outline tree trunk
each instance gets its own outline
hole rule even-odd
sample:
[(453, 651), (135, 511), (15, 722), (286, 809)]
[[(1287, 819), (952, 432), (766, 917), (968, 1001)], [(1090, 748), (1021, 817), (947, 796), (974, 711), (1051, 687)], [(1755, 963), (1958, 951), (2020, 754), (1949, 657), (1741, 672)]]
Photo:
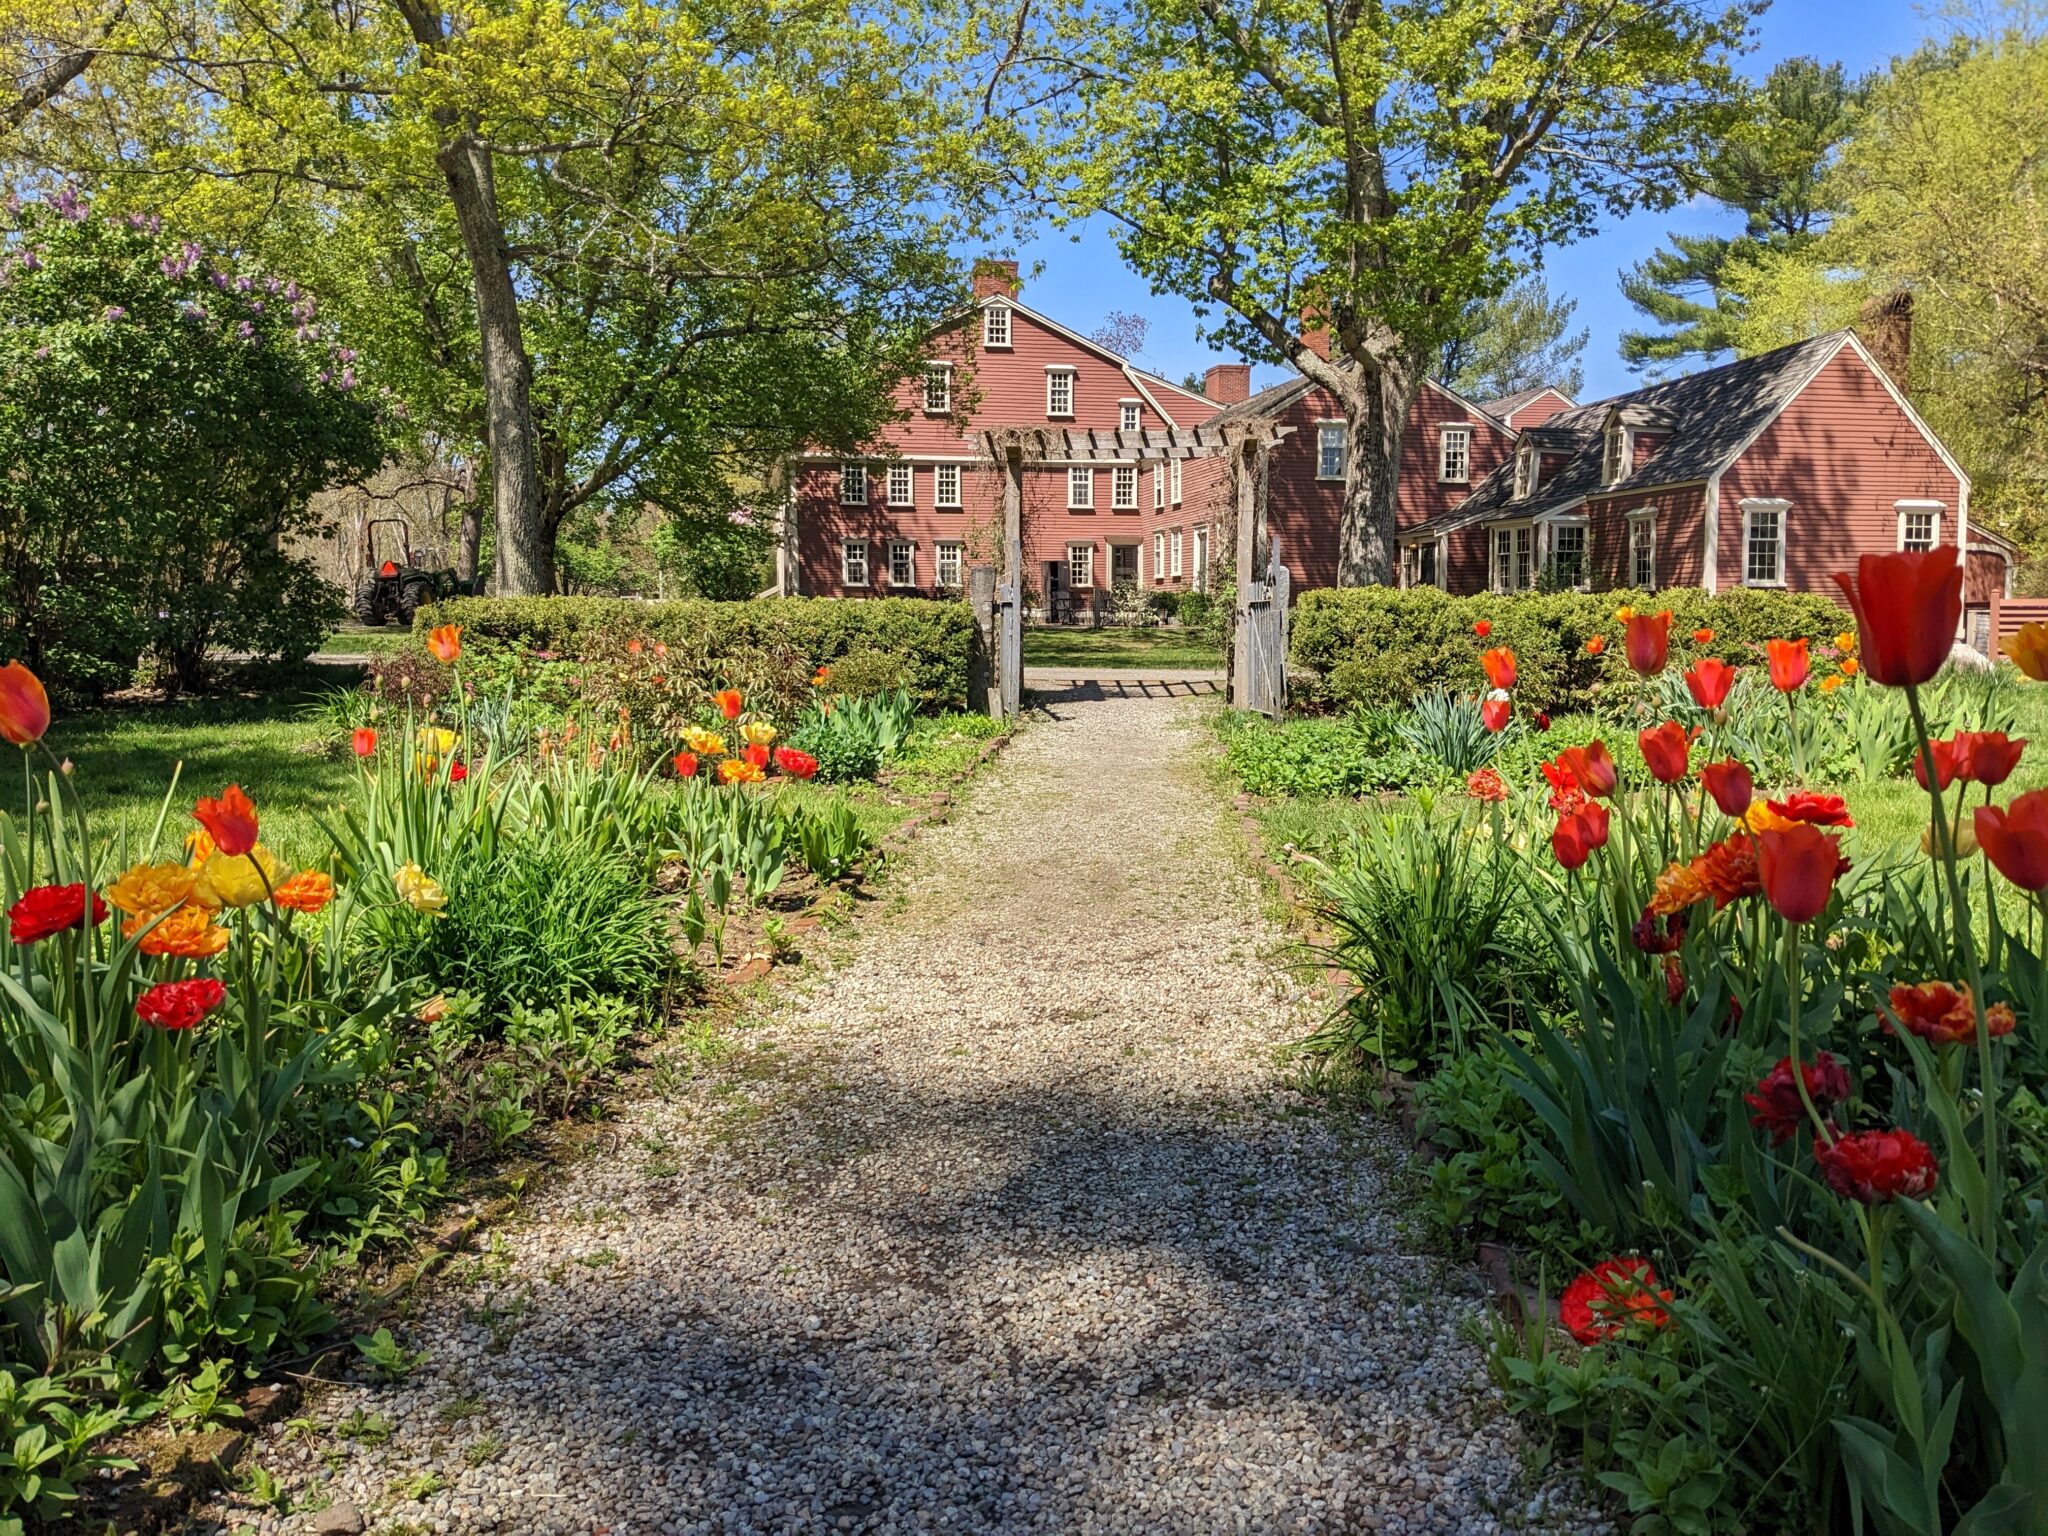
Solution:
[(551, 539), (543, 535), (541, 491), (535, 457), (535, 427), (531, 404), (531, 364), (525, 346), (509, 254), (498, 215), (489, 151), (466, 131), (447, 140), (438, 153), (472, 271), (479, 331), (496, 532), (493, 589), (500, 596), (542, 595), (555, 590)]
[(1404, 427), (1418, 381), (1413, 371), (1400, 365), (1362, 363), (1347, 372), (1340, 396), (1347, 420), (1346, 471), (1339, 537), (1337, 582), (1341, 587), (1394, 583), (1398, 566), (1396, 491)]
[(480, 556), (482, 524), (482, 496), (476, 488), (472, 488), (461, 509), (456, 562), (457, 576), (464, 583), (474, 583)]

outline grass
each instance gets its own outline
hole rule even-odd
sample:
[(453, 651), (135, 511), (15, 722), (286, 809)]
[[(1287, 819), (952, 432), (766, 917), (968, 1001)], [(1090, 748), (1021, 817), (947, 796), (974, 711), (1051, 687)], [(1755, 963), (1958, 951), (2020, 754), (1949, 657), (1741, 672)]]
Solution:
[(1170, 670), (1221, 668), (1221, 651), (1197, 634), (1186, 629), (1110, 627), (1097, 629), (1033, 626), (1024, 630), (1023, 661), (1026, 666), (1066, 666), (1126, 670), (1154, 668)]
[(372, 629), (349, 624), (330, 636), (319, 646), (318, 655), (363, 655), (380, 656), (393, 653), (401, 649), (411, 637), (411, 629), (401, 624)]

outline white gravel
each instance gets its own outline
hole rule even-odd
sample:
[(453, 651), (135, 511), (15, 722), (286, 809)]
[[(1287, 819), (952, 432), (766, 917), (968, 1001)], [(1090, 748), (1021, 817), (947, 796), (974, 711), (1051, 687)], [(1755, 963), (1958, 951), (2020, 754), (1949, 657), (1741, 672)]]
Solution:
[[(386, 1442), (273, 1435), (254, 1455), (300, 1495), (355, 1503), (371, 1529), (564, 1533), (1056, 1532), (1488, 1532), (1569, 1527), (1518, 1474), (1521, 1439), (1493, 1402), (1462, 1326), (1478, 1307), (1469, 1280), (1412, 1249), (1387, 1172), (1400, 1158), (1386, 1130), (1317, 1108), (1291, 1092), (1276, 1049), (1306, 1027), (1217, 796), (1200, 782), (1185, 701), (1065, 703), (1022, 736), (862, 920), (838, 963), (742, 1033), (724, 1060), (625, 1105), (611, 1147), (534, 1194), (494, 1260), (440, 1281), (400, 1333), (430, 1360), (398, 1387), (345, 1386), (316, 1405), (328, 1427), (361, 1410), (393, 1425)], [(314, 1517), (243, 1514), (260, 1531), (308, 1532)]]

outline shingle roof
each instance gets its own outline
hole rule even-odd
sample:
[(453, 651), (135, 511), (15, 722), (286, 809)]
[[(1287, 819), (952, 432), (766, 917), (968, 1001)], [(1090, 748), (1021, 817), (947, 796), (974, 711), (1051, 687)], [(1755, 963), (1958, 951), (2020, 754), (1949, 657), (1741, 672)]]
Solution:
[(1479, 402), (1488, 413), (1505, 421), (1517, 410), (1548, 393), (1556, 393), (1569, 404), (1569, 397), (1564, 391), (1549, 385), (1515, 391), (1495, 399)]

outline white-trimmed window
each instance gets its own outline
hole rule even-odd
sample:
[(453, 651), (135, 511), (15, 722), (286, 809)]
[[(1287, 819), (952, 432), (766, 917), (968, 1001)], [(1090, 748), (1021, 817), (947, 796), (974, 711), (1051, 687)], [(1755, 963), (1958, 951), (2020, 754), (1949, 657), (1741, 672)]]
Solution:
[(1153, 504), (1155, 509), (1163, 508), (1166, 504), (1167, 465), (1163, 462), (1154, 467), (1153, 480), (1154, 495)]
[(1439, 480), (1446, 483), (1469, 483), (1471, 476), (1471, 428), (1463, 426), (1446, 426), (1440, 431)]
[(889, 582), (892, 587), (905, 587), (914, 586), (916, 582), (915, 557), (915, 545), (912, 541), (899, 539), (890, 541), (888, 548)]
[(1785, 586), (1785, 544), (1790, 503), (1780, 499), (1749, 499), (1742, 502), (1743, 520), (1744, 584), (1754, 586)]
[(1193, 531), (1193, 560), (1192, 583), (1196, 590), (1206, 591), (1208, 580), (1209, 529), (1205, 526), (1197, 526)]
[(1497, 526), (1493, 531), (1491, 586), (1496, 593), (1527, 591), (1533, 586), (1534, 568), (1534, 529), (1531, 524)]
[(1069, 586), (1074, 589), (1087, 589), (1094, 587), (1094, 562), (1095, 546), (1091, 543), (1070, 543), (1067, 547), (1067, 562)]
[(1135, 465), (1117, 464), (1112, 468), (1112, 510), (1136, 510), (1138, 506), (1138, 470)]
[(1076, 465), (1069, 468), (1068, 508), (1080, 510), (1093, 510), (1093, 497), (1094, 472), (1091, 466)]
[(1154, 581), (1164, 581), (1166, 572), (1165, 547), (1165, 535), (1162, 529), (1152, 535), (1152, 572)]
[(951, 408), (951, 389), (952, 367), (947, 363), (927, 364), (924, 380), (924, 411), (928, 414), (947, 414)]
[(1513, 496), (1514, 500), (1523, 500), (1533, 495), (1538, 487), (1539, 459), (1535, 445), (1525, 442), (1518, 448), (1515, 462)]
[(998, 304), (986, 307), (983, 312), (984, 320), (983, 347), (988, 348), (1008, 349), (1012, 344), (1012, 313), (1007, 306)]
[(1183, 532), (1179, 527), (1170, 532), (1169, 546), (1170, 575), (1175, 581), (1183, 577)]
[(943, 509), (957, 509), (961, 507), (961, 467), (956, 464), (940, 464), (935, 467), (935, 485), (934, 506)]
[(1587, 527), (1583, 521), (1553, 524), (1550, 531), (1549, 568), (1552, 581), (1574, 588), (1583, 588), (1588, 584)]
[(1630, 468), (1630, 433), (1619, 422), (1613, 422), (1607, 427), (1603, 441), (1602, 486), (1613, 485), (1626, 476)]
[(1073, 369), (1062, 367), (1048, 368), (1046, 376), (1046, 412), (1049, 418), (1071, 418), (1074, 414), (1075, 390), (1075, 374)]
[(1941, 522), (1945, 504), (1934, 501), (1909, 501), (1895, 503), (1898, 525), (1898, 549), (1902, 551), (1925, 551), (1936, 547), (1941, 542)]
[(1423, 538), (1410, 541), (1402, 546), (1401, 585), (1408, 588), (1442, 585), (1442, 539)]
[(1346, 467), (1346, 430), (1343, 422), (1317, 424), (1317, 462), (1316, 477), (1320, 480), (1340, 480), (1344, 478)]
[(914, 487), (912, 467), (906, 464), (893, 464), (888, 467), (886, 486), (887, 504), (892, 507), (914, 507)]
[(840, 466), (839, 502), (843, 505), (866, 505), (868, 501), (868, 479), (866, 465), (848, 464)]
[(1170, 460), (1170, 499), (1173, 505), (1181, 505), (1183, 498), (1183, 461), (1179, 459)]
[(1141, 430), (1141, 402), (1127, 400), (1120, 402), (1119, 429), (1125, 432), (1135, 432)]
[(947, 589), (958, 589), (962, 584), (963, 546), (960, 541), (941, 541), (935, 543), (935, 578), (938, 586)]
[(842, 585), (849, 587), (866, 587), (869, 583), (869, 545), (863, 540), (845, 540), (842, 544)]
[(1629, 514), (1628, 523), (1628, 585), (1647, 591), (1657, 587), (1656, 563), (1656, 525), (1654, 508)]

